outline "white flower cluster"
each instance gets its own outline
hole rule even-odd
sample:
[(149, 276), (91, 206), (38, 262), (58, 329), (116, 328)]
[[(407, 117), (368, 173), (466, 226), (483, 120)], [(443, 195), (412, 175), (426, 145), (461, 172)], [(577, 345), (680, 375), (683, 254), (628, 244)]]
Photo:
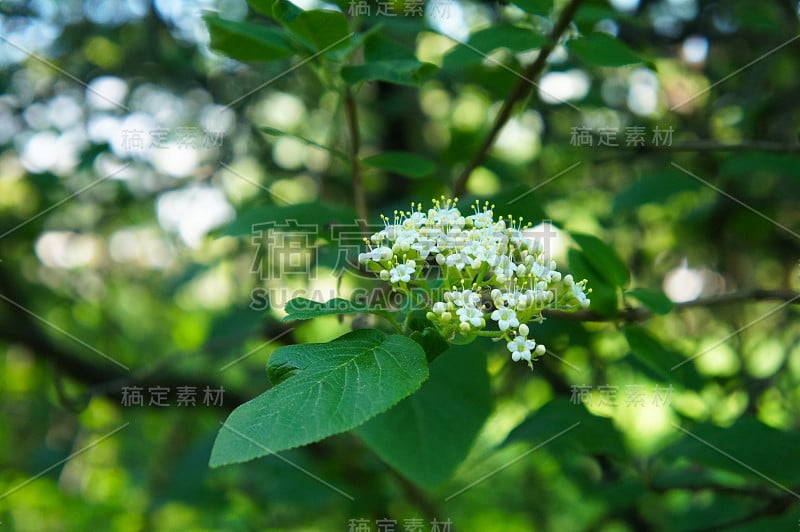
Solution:
[[(513, 360), (530, 362), (547, 350), (530, 337), (527, 322), (543, 320), (541, 312), (544, 308), (572, 309), (589, 307), (585, 281), (575, 282), (571, 275), (562, 276), (554, 260), (547, 260), (541, 241), (526, 237), (522, 220), (515, 221), (509, 217), (494, 218), (491, 205), (475, 203), (472, 215), (463, 216), (457, 206), (457, 200), (443, 199), (433, 201), (433, 207), (425, 211), (422, 206), (412, 204), (412, 211), (395, 211), (393, 221), (382, 215), (385, 228), (367, 239), (369, 250), (359, 255), (359, 262), (401, 291), (417, 287), (424, 289), (434, 300), (428, 316), (446, 339), (459, 334), (469, 337), (479, 335), (505, 339)], [(431, 273), (438, 269), (445, 291), (437, 298), (432, 290)], [(485, 330), (490, 319), (498, 329)]]

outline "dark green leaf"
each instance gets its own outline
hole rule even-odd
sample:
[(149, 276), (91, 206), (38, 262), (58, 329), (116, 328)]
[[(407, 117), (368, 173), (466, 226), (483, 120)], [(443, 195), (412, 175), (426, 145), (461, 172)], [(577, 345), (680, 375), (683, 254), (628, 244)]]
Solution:
[(568, 41), (567, 48), (582, 61), (590, 66), (603, 67), (615, 67), (645, 62), (641, 57), (618, 39), (605, 33), (597, 32), (580, 38)]
[(629, 282), (629, 274), (626, 266), (617, 253), (603, 241), (591, 235), (575, 233), (571, 236), (582, 249), (587, 260), (594, 270), (599, 274), (612, 286), (624, 287)]
[(588, 279), (588, 288), (592, 291), (589, 295), (590, 302), (590, 309), (603, 316), (612, 317), (616, 316), (618, 312), (618, 299), (617, 288), (607, 283), (604, 279), (589, 263), (585, 254), (577, 249), (569, 249), (568, 256), (569, 270), (578, 281), (584, 279)]
[(547, 41), (545, 36), (530, 29), (516, 26), (493, 26), (472, 34), (467, 43), (458, 45), (448, 52), (444, 59), (443, 65), (448, 68), (462, 68), (469, 65), (478, 64), (485, 60), (487, 55), (498, 48), (505, 48), (515, 52), (520, 52), (540, 47)]
[(211, 39), (210, 47), (228, 56), (241, 61), (272, 61), (290, 56), (294, 53), (283, 32), (279, 29), (249, 22), (240, 22), (223, 19), (213, 15), (206, 15), (204, 19), (208, 27)]
[(248, 4), (254, 11), (258, 13), (269, 17), (273, 17), (273, 8), (274, 0), (248, 0)]
[(527, 13), (535, 15), (547, 16), (553, 8), (553, 0), (513, 0), (514, 5), (515, 4)]
[(778, 430), (750, 417), (744, 417), (729, 427), (725, 428), (709, 424), (704, 424), (683, 428), (689, 432), (678, 431), (683, 436), (679, 441), (662, 451), (660, 456), (669, 460), (687, 460), (691, 463), (731, 472), (752, 481), (762, 482), (774, 487), (764, 476), (793, 488), (800, 482), (800, 463), (797, 459), (797, 451), (800, 447), (800, 434), (795, 430)]
[[(563, 398), (556, 398), (546, 404), (533, 413), (510, 433), (502, 445), (506, 445), (518, 441), (524, 441), (540, 443), (566, 430), (570, 429), (546, 447), (547, 451), (559, 455), (570, 455), (576, 452), (582, 454), (604, 454), (623, 460), (627, 457), (627, 451), (623, 438), (610, 419), (590, 414), (582, 404)], [(570, 430), (575, 423), (579, 424)]]
[(432, 162), (421, 156), (407, 152), (394, 151), (392, 152), (386, 152), (368, 157), (362, 160), (362, 163), (368, 166), (381, 169), (408, 177), (417, 178), (423, 177), (429, 175), (435, 171), (436, 167)]
[(635, 288), (625, 292), (625, 295), (631, 296), (639, 301), (649, 309), (658, 314), (664, 315), (670, 313), (674, 308), (673, 302), (661, 291), (642, 288)]
[(429, 374), (424, 352), (412, 339), (396, 335), (388, 336), (377, 330), (366, 329), (352, 332), (328, 343), (293, 345), (280, 348), (270, 357), (267, 370), (274, 387), (233, 411), (218, 434), (211, 454), (210, 463), (212, 467), (251, 460), (258, 457), (318, 441), (329, 436), (355, 428), (417, 390)]
[(418, 392), (398, 404), (390, 410), (356, 429), (356, 433), (384, 460), (412, 481), (426, 488), (432, 488), (447, 480), (467, 455), (473, 441), (491, 411), (491, 396), (484, 352), (473, 345), (452, 348), (440, 356), (430, 367), (430, 378)]
[(687, 359), (675, 352), (664, 347), (661, 343), (642, 327), (636, 326), (628, 326), (623, 330), (631, 350), (632, 358), (627, 359), (634, 367), (653, 379), (665, 383), (677, 383), (691, 389), (700, 389), (703, 385), (703, 381), (691, 362), (684, 363)]
[(352, 84), (368, 81), (378, 80), (403, 85), (416, 85), (421, 81), (433, 74), (437, 67), (430, 63), (424, 63), (414, 59), (407, 60), (391, 60), (371, 62), (355, 66), (347, 66), (342, 68), (341, 75), (345, 82)]
[(322, 10), (312, 10), (299, 13), (287, 25), (291, 32), (306, 43), (311, 44), (312, 50), (317, 51), (347, 46), (347, 37), (351, 34), (345, 17), (341, 12)]

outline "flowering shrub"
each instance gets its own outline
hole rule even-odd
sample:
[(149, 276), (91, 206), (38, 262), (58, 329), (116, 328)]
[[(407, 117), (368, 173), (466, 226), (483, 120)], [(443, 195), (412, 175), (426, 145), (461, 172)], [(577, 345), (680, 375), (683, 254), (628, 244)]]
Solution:
[(412, 203), (410, 211), (395, 211), (393, 219), (382, 216), (386, 228), (365, 239), (370, 249), (359, 255), (359, 262), (399, 291), (409, 293), (412, 287), (421, 288), (428, 294), (431, 306), (427, 316), (446, 340), (464, 342), (480, 335), (505, 340), (513, 361), (525, 360), (532, 367), (533, 360), (547, 351), (531, 337), (528, 323), (543, 321), (542, 310), (548, 307), (565, 310), (589, 307), (585, 280), (576, 283), (571, 275), (561, 275), (555, 261), (549, 258), (542, 241), (525, 236), (530, 224), (523, 225), (523, 221), (501, 216), (495, 221), (492, 205), (475, 202), (471, 215), (463, 216), (455, 200), (442, 197), (426, 210), (419, 204)]

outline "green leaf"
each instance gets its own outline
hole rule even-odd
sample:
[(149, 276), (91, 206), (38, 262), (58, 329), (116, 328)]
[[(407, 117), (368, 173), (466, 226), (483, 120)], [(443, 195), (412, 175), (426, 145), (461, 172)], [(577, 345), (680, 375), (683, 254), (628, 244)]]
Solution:
[(391, 151), (371, 156), (362, 160), (362, 163), (368, 166), (381, 169), (398, 174), (414, 178), (420, 178), (429, 175), (435, 171), (436, 167), (431, 161), (423, 157), (409, 152)]
[(576, 249), (569, 249), (568, 256), (569, 270), (577, 280), (585, 279), (589, 280), (588, 287), (592, 291), (589, 295), (590, 302), (590, 309), (601, 315), (609, 317), (615, 317), (618, 313), (618, 301), (617, 288), (607, 283), (604, 279), (589, 263), (588, 259), (584, 253)]
[(527, 13), (535, 15), (547, 16), (553, 10), (553, 0), (513, 0), (514, 5), (515, 4)]
[(214, 15), (207, 15), (203, 18), (207, 24), (211, 39), (210, 47), (232, 58), (242, 61), (272, 61), (291, 56), (294, 52), (280, 29), (243, 21), (230, 21)]
[[(594, 415), (588, 412), (584, 405), (564, 398), (555, 398), (533, 413), (519, 425), (510, 432), (503, 445), (519, 441), (542, 442), (566, 430), (570, 429), (547, 446), (546, 450), (556, 455), (572, 456), (575, 452), (582, 454), (599, 454), (608, 455), (624, 461), (628, 453), (623, 438), (610, 419)], [(580, 423), (571, 429), (576, 423)]]
[(333, 207), (323, 203), (314, 202), (289, 205), (266, 205), (255, 208), (238, 215), (235, 221), (221, 229), (220, 236), (238, 236), (251, 235), (259, 226), (272, 223), (274, 230), (282, 231), (304, 232), (316, 234), (324, 234), (326, 226), (333, 223), (346, 224), (354, 224), (355, 214), (345, 209)]
[(282, 321), (306, 320), (328, 315), (336, 315), (360, 313), (374, 313), (381, 314), (385, 313), (382, 309), (371, 307), (367, 307), (350, 300), (341, 298), (335, 298), (323, 303), (303, 298), (294, 298), (286, 303), (284, 310), (287, 314)]
[(679, 431), (683, 436), (679, 441), (663, 450), (659, 456), (669, 460), (680, 460), (737, 474), (749, 480), (759, 482), (779, 489), (769, 482), (763, 476), (794, 489), (800, 478), (800, 463), (797, 459), (797, 451), (800, 447), (800, 432), (793, 430), (778, 430), (750, 417), (745, 417), (736, 421), (732, 426), (725, 428), (709, 424), (704, 424), (683, 428), (690, 433)]
[(664, 315), (670, 313), (674, 308), (673, 302), (661, 291), (642, 288), (635, 288), (625, 292), (625, 295), (631, 296), (639, 301), (654, 313)]
[(311, 45), (312, 50), (317, 51), (340, 48), (347, 45), (347, 37), (351, 34), (345, 16), (340, 12), (324, 10), (311, 10), (298, 13), (287, 25), (291, 32), (304, 42)]
[(273, 8), (274, 0), (248, 0), (249, 6), (256, 12), (265, 16), (272, 17), (273, 13)]
[(459, 44), (447, 53), (442, 64), (447, 68), (462, 68), (466, 66), (478, 64), (485, 60), (486, 56), (498, 48), (505, 48), (515, 52), (521, 52), (543, 46), (547, 40), (545, 36), (527, 28), (507, 25), (503, 26), (493, 26), (477, 32), (471, 36), (466, 44)]
[(328, 343), (293, 345), (280, 348), (270, 357), (267, 370), (274, 387), (234, 410), (218, 433), (209, 462), (212, 467), (245, 461), (318, 441), (329, 436), (355, 428), (417, 390), (429, 374), (424, 353), (417, 343), (406, 337), (395, 335), (389, 336), (377, 330), (365, 329), (352, 332)]
[(680, 384), (690, 389), (701, 389), (704, 382), (691, 362), (684, 363), (687, 359), (675, 352), (666, 348), (646, 330), (639, 326), (629, 326), (624, 328), (624, 333), (631, 350), (632, 357), (625, 359), (644, 374), (657, 381), (665, 383), (675, 383)]
[(591, 235), (575, 233), (571, 236), (581, 248), (591, 267), (607, 281), (612, 286), (624, 287), (629, 282), (629, 274), (626, 266), (617, 253), (609, 246), (601, 240)]
[(398, 404), (387, 412), (369, 421), (355, 431), (373, 451), (410, 480), (426, 488), (432, 488), (447, 480), (467, 455), (474, 440), (492, 409), (491, 395), (484, 351), (472, 345), (453, 348), (441, 355), (430, 367), (430, 378), (418, 392)]
[(262, 126), (259, 130), (268, 135), (281, 137), (284, 136), (298, 140), (316, 148), (321, 149), (337, 157), (341, 160), (349, 163), (349, 157), (344, 152), (325, 146), (305, 137), (286, 132), (267, 126)]
[(725, 160), (721, 167), (720, 175), (732, 176), (751, 180), (762, 175), (772, 175), (796, 179), (800, 177), (800, 157), (794, 154), (752, 153), (735, 153)]
[(587, 65), (598, 67), (615, 67), (633, 64), (643, 63), (644, 59), (619, 40), (612, 36), (601, 32), (595, 32), (583, 37), (566, 42), (568, 49)]
[(277, 20), (285, 25), (291, 22), (304, 11), (288, 0), (272, 0), (272, 16)]
[(343, 67), (341, 73), (343, 80), (351, 85), (365, 81), (378, 80), (401, 85), (416, 85), (431, 75), (437, 68), (435, 64), (421, 62), (415, 59), (408, 59), (404, 60), (390, 60), (369, 62), (361, 65)]

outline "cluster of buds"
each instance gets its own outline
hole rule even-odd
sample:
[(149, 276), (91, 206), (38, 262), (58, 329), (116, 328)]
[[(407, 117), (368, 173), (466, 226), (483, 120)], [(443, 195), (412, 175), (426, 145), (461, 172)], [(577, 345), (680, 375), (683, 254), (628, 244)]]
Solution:
[[(542, 310), (546, 308), (570, 309), (589, 307), (585, 280), (576, 282), (571, 275), (562, 276), (555, 262), (548, 257), (541, 241), (525, 235), (531, 224), (523, 225), (523, 221), (501, 216), (495, 221), (492, 205), (476, 202), (471, 215), (463, 216), (454, 200), (443, 198), (424, 211), (421, 205), (412, 203), (411, 211), (395, 211), (393, 220), (382, 216), (386, 228), (366, 239), (369, 250), (359, 255), (359, 262), (401, 291), (408, 291), (413, 287), (423, 288), (432, 298), (432, 307), (427, 316), (438, 328), (444, 337), (452, 340), (457, 334), (467, 337), (481, 335), (504, 339), (514, 361), (524, 360), (529, 363), (547, 349), (532, 338), (527, 323), (542, 320)], [(438, 298), (433, 289), (436, 285), (446, 289)]]

